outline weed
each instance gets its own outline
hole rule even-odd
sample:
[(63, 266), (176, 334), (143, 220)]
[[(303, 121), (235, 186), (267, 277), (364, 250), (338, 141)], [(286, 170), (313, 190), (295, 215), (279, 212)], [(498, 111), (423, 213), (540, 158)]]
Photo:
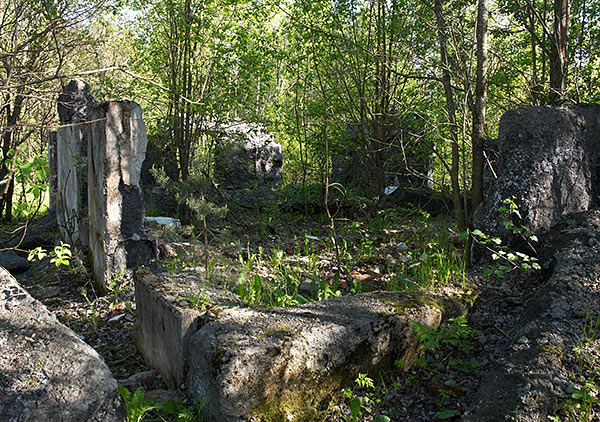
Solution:
[[(541, 268), (536, 257), (517, 251), (511, 251), (504, 245), (499, 237), (494, 237), (486, 234), (479, 230), (475, 230), (470, 233), (473, 240), (486, 248), (492, 255), (492, 259), (497, 263), (484, 270), (484, 276), (494, 275), (498, 276), (502, 276), (505, 272), (517, 269), (525, 270), (535, 269), (539, 270)], [(504, 206), (498, 208), (502, 224), (510, 232), (521, 237), (531, 250), (536, 252), (532, 244), (539, 240), (532, 230), (524, 226), (518, 226), (513, 223), (512, 218), (515, 217), (521, 219), (521, 215), (513, 198), (508, 198), (503, 201)], [(469, 234), (463, 234), (462, 238), (466, 238)]]
[(339, 278), (337, 274), (333, 277), (333, 281), (331, 287), (327, 280), (322, 280), (319, 282), (319, 286), (317, 294), (317, 300), (321, 301), (323, 300), (327, 300), (333, 297), (340, 297), (342, 292), (338, 289), (339, 285)]
[(113, 301), (109, 303), (109, 309), (115, 309), (119, 305), (121, 301), (121, 297), (131, 291), (131, 287), (126, 283), (125, 279), (125, 275), (126, 269), (118, 273), (114, 273), (110, 278), (110, 280), (106, 287), (109, 293), (113, 294)]
[[(558, 406), (558, 410), (570, 421), (577, 421), (586, 422), (597, 419), (600, 402), (598, 396), (600, 392), (600, 384), (598, 380), (600, 373), (597, 367), (597, 362), (599, 357), (598, 348), (598, 337), (600, 325), (600, 316), (595, 318), (588, 311), (581, 329), (582, 334), (581, 339), (573, 349), (576, 356), (579, 373), (578, 380), (573, 382), (579, 385), (571, 394), (570, 399), (562, 403)], [(552, 416), (549, 420), (561, 422), (560, 416)]]
[(471, 343), (474, 337), (481, 336), (480, 332), (469, 327), (465, 317), (461, 316), (450, 320), (445, 326), (433, 327), (423, 323), (411, 322), (418, 340), (423, 343), (427, 356), (422, 356), (416, 359), (415, 363), (418, 369), (412, 373), (412, 382), (419, 382), (419, 372), (425, 372), (424, 378), (432, 381), (429, 386), (439, 398), (435, 401), (438, 408), (443, 408), (437, 412), (438, 419), (449, 419), (461, 414), (459, 410), (447, 408), (448, 403), (457, 402), (451, 399), (464, 392), (451, 377), (442, 384), (438, 383), (438, 376), (446, 364), (450, 373), (455, 373), (457, 369), (466, 374), (472, 373), (479, 365), (478, 361), (470, 355), (472, 351)]
[(195, 293), (194, 291), (190, 291), (187, 297), (188, 302), (189, 301), (193, 308), (198, 310), (201, 312), (205, 312), (209, 303), (209, 298), (207, 292), (201, 292)]
[(61, 241), (59, 245), (55, 246), (52, 251), (48, 252), (41, 247), (37, 247), (29, 251), (28, 260), (31, 261), (35, 259), (40, 260), (47, 256), (51, 256), (50, 262), (54, 264), (58, 269), (62, 266), (69, 266), (71, 260), (73, 256), (70, 245)]
[(164, 421), (171, 417), (175, 417), (178, 422), (201, 422), (204, 420), (202, 411), (208, 402), (206, 400), (199, 403), (195, 401), (192, 408), (186, 407), (172, 400), (161, 402), (155, 402), (145, 397), (145, 391), (141, 386), (132, 394), (126, 387), (118, 386), (118, 390), (125, 402), (127, 414), (127, 422), (140, 422), (146, 419), (153, 412), (157, 413), (160, 420)]
[[(375, 385), (373, 379), (367, 376), (367, 374), (359, 373), (355, 381), (355, 388), (351, 389), (347, 388), (342, 389), (342, 393), (349, 401), (349, 405), (350, 415), (340, 415), (345, 422), (357, 422), (365, 412), (370, 414), (376, 404), (381, 402), (378, 392), (378, 389)], [(383, 415), (376, 415), (373, 419), (374, 422), (390, 422), (390, 417)]]
[(141, 422), (149, 412), (156, 408), (156, 406), (150, 399), (146, 399), (145, 396), (144, 389), (140, 387), (132, 394), (130, 393), (128, 389), (122, 386), (118, 386), (118, 390), (125, 402), (127, 415), (127, 422)]

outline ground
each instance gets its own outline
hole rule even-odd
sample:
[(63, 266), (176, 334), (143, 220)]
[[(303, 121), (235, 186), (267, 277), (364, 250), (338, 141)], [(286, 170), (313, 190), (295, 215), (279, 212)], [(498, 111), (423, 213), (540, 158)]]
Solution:
[[(433, 217), (418, 209), (397, 209), (384, 211), (361, 221), (342, 219), (336, 221), (337, 238), (334, 244), (328, 220), (323, 217), (315, 219), (286, 214), (231, 215), (228, 221), (211, 225), (208, 246), (203, 243), (204, 236), (185, 230), (159, 226), (155, 229), (161, 245), (162, 257), (159, 264), (172, 273), (192, 266), (204, 272), (208, 282), (228, 286), (246, 301), (265, 306), (279, 306), (380, 289), (428, 289), (461, 298), (466, 309), (476, 301), (475, 307), (464, 318), (457, 309), (445, 316), (447, 320), (439, 330), (416, 326), (416, 330), (427, 351), (411, 368), (397, 361), (394, 369), (377, 374), (364, 374), (352, 388), (342, 391), (322, 411), (320, 420), (333, 421), (373, 420), (414, 421), (457, 420), (471, 403), (490, 366), (498, 359), (504, 349), (519, 339), (513, 338), (528, 289), (518, 283), (530, 282), (535, 273), (512, 271), (493, 282), (481, 276), (484, 267), (466, 271), (463, 259), (464, 245), (454, 231), (451, 218), (443, 216)], [(46, 258), (33, 264), (27, 272), (18, 275), (19, 282), (69, 327), (103, 356), (118, 382), (133, 391), (141, 386), (153, 403), (180, 402), (178, 409), (194, 409), (180, 391), (168, 391), (160, 376), (145, 364), (134, 345), (135, 307), (131, 275), (127, 273), (116, 277), (107, 296), (97, 298), (80, 253), (66, 266), (57, 267)], [(596, 336), (600, 319), (587, 322), (589, 342), (581, 343), (589, 352), (578, 355), (592, 361), (598, 354)], [(583, 374), (595, 382), (594, 365), (581, 361), (578, 370), (571, 371), (573, 394), (578, 388), (577, 378)], [(598, 404), (591, 386), (589, 400), (578, 400), (585, 406), (588, 402), (590, 415), (598, 414)], [(561, 397), (563, 419), (574, 412), (569, 405), (572, 395)], [(149, 412), (148, 420), (164, 420), (169, 418), (163, 408), (162, 417), (157, 410)], [(190, 306), (202, 306), (202, 299), (189, 297)]]

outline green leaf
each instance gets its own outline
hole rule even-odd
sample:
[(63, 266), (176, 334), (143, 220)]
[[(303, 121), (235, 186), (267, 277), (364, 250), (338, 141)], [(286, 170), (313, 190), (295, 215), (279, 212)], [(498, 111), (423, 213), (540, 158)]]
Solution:
[(358, 397), (354, 397), (351, 402), (350, 404), (350, 408), (352, 416), (355, 419), (361, 416), (361, 403), (359, 398)]
[(390, 422), (391, 419), (387, 416), (383, 415), (378, 415), (374, 418), (373, 422)]
[(460, 412), (457, 410), (444, 409), (446, 410), (439, 411), (436, 413), (438, 418), (439, 419), (443, 420), (445, 419), (449, 419), (460, 415)]

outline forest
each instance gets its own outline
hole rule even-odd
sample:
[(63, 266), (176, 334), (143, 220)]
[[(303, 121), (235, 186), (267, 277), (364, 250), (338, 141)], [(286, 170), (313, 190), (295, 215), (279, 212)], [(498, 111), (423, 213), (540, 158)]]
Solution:
[[(15, 275), (20, 284), (101, 355), (116, 379), (127, 410), (127, 420), (229, 420), (211, 409), (211, 401), (177, 388), (142, 357), (140, 340), (133, 346), (136, 318), (135, 276), (124, 270), (100, 287), (92, 281), (87, 251), (59, 241), (51, 208), (49, 186), (49, 136), (62, 127), (57, 110), (58, 97), (73, 78), (85, 81), (96, 101), (131, 99), (141, 106), (148, 140), (143, 182), (146, 218), (169, 217), (174, 224), (152, 224), (161, 258), (148, 265), (176, 278), (192, 272), (202, 278), (201, 290), (179, 291), (177, 300), (197, 312), (219, 315), (222, 297), (233, 297), (251, 312), (308, 306), (316, 314), (321, 301), (391, 293), (410, 295), (400, 307), (423, 306), (442, 310), (437, 323), (410, 322), (419, 350), (413, 359), (398, 358), (351, 374), (351, 381), (336, 378), (331, 391), (312, 386), (310, 376), (302, 374), (308, 389), (293, 400), (308, 402), (309, 410), (281, 402), (255, 407), (251, 420), (358, 421), (513, 420), (592, 421), (600, 415), (599, 323), (598, 304), (582, 305), (556, 353), (564, 371), (552, 378), (553, 392), (523, 410), (492, 410), (508, 419), (496, 419), (476, 410), (496, 361), (521, 344), (524, 309), (531, 305), (530, 288), (545, 286), (559, 264), (543, 264), (550, 248), (568, 242), (526, 216), (534, 207), (517, 196), (503, 197), (494, 211), (501, 233), (486, 232), (474, 222), (498, 176), (499, 130), (504, 114), (527, 107), (539, 110), (575, 110), (581, 104), (600, 105), (600, 2), (591, 0), (0, 0), (0, 254), (12, 251), (29, 260), (25, 271)], [(255, 170), (260, 176), (250, 181), (228, 150), (227, 140), (250, 133), (268, 140), (283, 156)], [(594, 266), (572, 298), (598, 298), (598, 266)], [(303, 329), (283, 319), (264, 333), (269, 339), (296, 335)], [(589, 233), (589, 254), (598, 252), (593, 222), (573, 217)], [(594, 197), (585, 212), (598, 206), (597, 176), (591, 176)], [(553, 354), (554, 343), (539, 344), (540, 355)], [(523, 363), (523, 372), (547, 367)], [(542, 119), (537, 127), (554, 128)]]

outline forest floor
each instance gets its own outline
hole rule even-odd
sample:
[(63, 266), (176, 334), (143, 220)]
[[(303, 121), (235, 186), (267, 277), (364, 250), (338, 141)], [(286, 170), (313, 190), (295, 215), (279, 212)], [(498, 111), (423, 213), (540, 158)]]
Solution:
[[(393, 369), (359, 379), (353, 388), (343, 390), (322, 413), (323, 421), (371, 421), (383, 414), (393, 421), (413, 421), (458, 420), (470, 403), (487, 368), (513, 339), (512, 334), (526, 288), (519, 292), (519, 274), (507, 275), (512, 281), (489, 285), (477, 271), (466, 272), (462, 258), (464, 247), (454, 230), (451, 218), (444, 216), (435, 217), (416, 209), (394, 209), (380, 212), (367, 221), (337, 219), (335, 244), (327, 218), (314, 220), (299, 216), (258, 214), (232, 217), (226, 222), (211, 228), (206, 246), (203, 237), (181, 228), (155, 227), (161, 248), (161, 266), (173, 274), (189, 267), (204, 271), (206, 278), (229, 286), (246, 301), (265, 306), (283, 306), (376, 290), (396, 290), (417, 289), (461, 296), (471, 304), (477, 296), (476, 320), (460, 316), (447, 320), (439, 330), (417, 328), (417, 334), (426, 346), (426, 353), (409, 369), (398, 361)], [(132, 390), (143, 388), (149, 404), (161, 404), (160, 409), (150, 410), (145, 420), (177, 420), (174, 415), (181, 409), (194, 409), (181, 391), (169, 391), (158, 373), (147, 366), (135, 346), (135, 302), (131, 274), (116, 275), (107, 295), (99, 298), (94, 291), (90, 276), (79, 256), (74, 256), (69, 265), (58, 268), (46, 259), (34, 263), (28, 271), (17, 276), (20, 283), (36, 298), (44, 303), (56, 316), (102, 355), (118, 382)], [(354, 398), (360, 399), (360, 409), (353, 414), (350, 405)]]

